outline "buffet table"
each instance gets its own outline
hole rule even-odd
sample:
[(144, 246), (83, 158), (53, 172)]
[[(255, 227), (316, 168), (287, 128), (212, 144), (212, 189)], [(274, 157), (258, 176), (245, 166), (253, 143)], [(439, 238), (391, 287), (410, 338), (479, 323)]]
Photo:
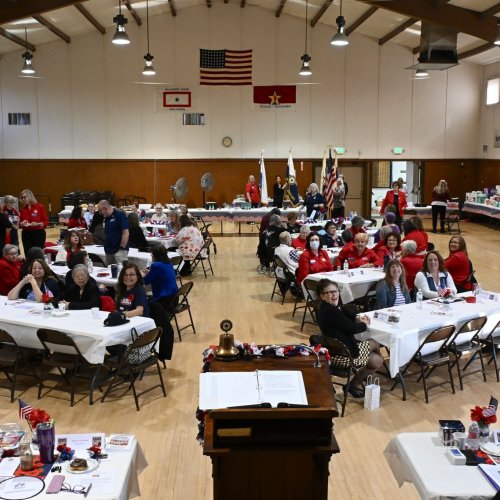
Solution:
[(445, 455), (446, 450), (436, 432), (429, 432), (425, 433), (401, 433), (394, 437), (385, 448), (384, 455), (400, 488), (406, 482), (413, 483), (421, 498), (427, 500), (450, 499), (491, 499), (496, 495), (496, 490), (477, 467), (452, 465)]
[[(43, 348), (36, 334), (38, 329), (45, 328), (57, 330), (65, 333), (72, 337), (85, 358), (91, 363), (103, 363), (106, 346), (131, 343), (131, 329), (135, 328), (139, 334), (151, 329), (155, 328), (155, 322), (150, 318), (138, 316), (130, 318), (128, 323), (113, 327), (105, 327), (103, 323), (108, 314), (107, 312), (99, 311), (98, 318), (94, 318), (91, 310), (75, 310), (67, 311), (65, 316), (43, 315), (43, 304), (24, 300), (9, 300), (5, 306), (0, 306), (0, 328), (11, 334), (18, 344), (24, 347), (39, 349)], [(6, 300), (5, 296), (0, 298)]]

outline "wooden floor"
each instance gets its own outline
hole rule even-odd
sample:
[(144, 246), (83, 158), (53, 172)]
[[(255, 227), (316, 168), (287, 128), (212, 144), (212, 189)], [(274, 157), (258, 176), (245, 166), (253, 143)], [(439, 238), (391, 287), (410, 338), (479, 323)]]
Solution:
[[(149, 465), (140, 478), (143, 499), (199, 500), (212, 498), (211, 464), (196, 441), (197, 423), (195, 416), (198, 394), (198, 379), (202, 362), (202, 352), (208, 345), (218, 343), (220, 321), (228, 317), (234, 324), (233, 332), (237, 340), (265, 344), (307, 342), (308, 336), (315, 330), (312, 326), (300, 333), (300, 320), (291, 318), (292, 303), (270, 302), (273, 279), (256, 274), (257, 261), (255, 254), (257, 242), (255, 225), (243, 225), (244, 237), (215, 237), (218, 253), (212, 258), (216, 275), (205, 280), (198, 270), (192, 278), (195, 283), (191, 299), (197, 334), (185, 333), (182, 342), (175, 341), (174, 357), (164, 372), (168, 393), (164, 399), (158, 389), (141, 397), (141, 412), (136, 412), (130, 392), (119, 400), (99, 401), (91, 407), (82, 395), (74, 407), (70, 409), (68, 393), (52, 391), (37, 402), (35, 388), (30, 388), (16, 394), (29, 403), (45, 409), (55, 418), (57, 431), (63, 433), (101, 431), (108, 433), (134, 433), (145, 451)], [(476, 404), (486, 404), (492, 394), (499, 398), (499, 387), (490, 366), (488, 382), (484, 383), (478, 374), (465, 379), (465, 389), (454, 395), (443, 387), (431, 392), (430, 404), (425, 404), (422, 390), (414, 384), (409, 385), (409, 397), (405, 403), (400, 398), (400, 391), (382, 391), (381, 408), (372, 412), (363, 409), (360, 400), (349, 399), (345, 417), (335, 419), (335, 433), (342, 452), (332, 459), (330, 467), (330, 498), (340, 499), (375, 498), (385, 499), (418, 498), (415, 488), (407, 483), (399, 490), (382, 452), (393, 435), (406, 431), (435, 431), (439, 418), (459, 418), (465, 423), (469, 421), (469, 409)], [(498, 250), (500, 246), (500, 233), (472, 223), (462, 223), (463, 235), (467, 241), (478, 278), (484, 289), (500, 292)], [(5, 389), (0, 389), (0, 422), (17, 421), (18, 403), (10, 404)], [(448, 235), (431, 235), (431, 241), (447, 255)], [(225, 226), (225, 233), (234, 233), (238, 230), (232, 224)], [(142, 385), (150, 383), (147, 376)], [(242, 482), (246, 480), (242, 470)]]

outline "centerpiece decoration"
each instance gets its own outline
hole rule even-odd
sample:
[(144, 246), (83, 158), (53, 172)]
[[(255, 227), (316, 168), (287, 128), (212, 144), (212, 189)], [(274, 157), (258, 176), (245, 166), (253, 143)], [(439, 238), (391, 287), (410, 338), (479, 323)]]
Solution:
[(52, 303), (51, 302), (53, 298), (54, 297), (50, 295), (47, 293), (43, 293), (42, 296), (43, 309), (44, 315), (50, 315), (52, 311), (53, 307)]
[(470, 410), (471, 414), (471, 420), (477, 422), (479, 427), (480, 434), (480, 438), (481, 442), (487, 442), (489, 438), (490, 432), (490, 424), (497, 422), (496, 409), (494, 405), (490, 405), (484, 407), (476, 406)]
[(37, 425), (41, 423), (49, 423), (53, 426), (54, 422), (50, 415), (44, 410), (39, 408), (34, 408), (28, 404), (23, 401), (19, 399), (19, 417), (26, 420), (32, 434), (32, 444), (38, 445), (37, 435), (36, 430)]

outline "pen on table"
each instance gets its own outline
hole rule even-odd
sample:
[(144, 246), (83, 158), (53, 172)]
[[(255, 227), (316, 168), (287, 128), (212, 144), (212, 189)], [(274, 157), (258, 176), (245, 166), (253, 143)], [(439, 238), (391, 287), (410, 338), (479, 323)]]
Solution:
[(91, 489), (92, 485), (92, 483), (90, 483), (87, 489), (84, 494), (85, 499), (86, 498), (88, 494)]

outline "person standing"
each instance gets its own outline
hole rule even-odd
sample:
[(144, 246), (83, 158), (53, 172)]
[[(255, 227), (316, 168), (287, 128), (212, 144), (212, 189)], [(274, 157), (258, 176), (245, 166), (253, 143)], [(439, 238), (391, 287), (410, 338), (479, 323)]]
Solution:
[(255, 177), (252, 175), (250, 175), (247, 183), (245, 189), (245, 194), (247, 201), (251, 204), (252, 208), (259, 208), (261, 199), (260, 189), (255, 180)]
[(450, 197), (450, 195), (447, 183), (445, 180), (440, 180), (433, 190), (432, 195), (432, 201), (431, 205), (432, 215), (432, 225), (433, 227), (432, 232), (437, 234), (437, 219), (439, 214), (441, 228), (440, 232), (443, 233), (445, 232), (445, 219), (446, 213), (447, 203)]
[(10, 244), (18, 246), (19, 244), (18, 232), (19, 224), (19, 213), (14, 205), (16, 201), (14, 197), (10, 195), (5, 195), (4, 200), (3, 213), (7, 215), (12, 225), (10, 232)]
[(99, 203), (99, 212), (104, 216), (104, 224), (105, 240), (104, 247), (106, 258), (106, 264), (109, 265), (115, 263), (122, 263), (128, 259), (128, 246), (129, 234), (127, 218), (123, 212), (110, 205), (109, 200), (101, 200)]
[(22, 241), (25, 256), (31, 247), (37, 247), (44, 248), (46, 237), (45, 229), (48, 224), (48, 217), (44, 206), (37, 202), (36, 198), (31, 190), (26, 189), (21, 192), (20, 196), (23, 206), (20, 210), (20, 226), (22, 229)]
[(83, 215), (84, 218), (88, 228), (90, 228), (94, 215), (95, 211), (95, 207), (94, 203), (90, 203), (87, 205), (87, 209), (86, 211)]
[(340, 217), (345, 218), (345, 197), (346, 195), (344, 185), (342, 178), (338, 178), (336, 182), (335, 186), (333, 190), (333, 207), (332, 218), (336, 219)]
[(283, 187), (281, 176), (277, 175), (275, 181), (273, 188), (273, 206), (275, 207), (282, 208), (283, 204), (284, 190), (284, 185)]
[(380, 214), (384, 214), (385, 207), (390, 204), (396, 208), (396, 218), (395, 222), (398, 227), (401, 227), (402, 218), (404, 214), (404, 210), (407, 206), (407, 201), (405, 192), (400, 190), (399, 182), (395, 181), (392, 184), (392, 190), (387, 191), (386, 195), (384, 199), (380, 210)]
[(11, 223), (9, 218), (5, 213), (1, 212), (0, 213), (0, 248), (3, 248), (6, 243), (6, 239), (7, 231), (11, 229), (12, 227), (12, 223)]
[(326, 204), (325, 200), (323, 196), (319, 191), (319, 186), (315, 183), (311, 183), (308, 189), (305, 200), (305, 204), (307, 217), (311, 217), (314, 211), (314, 219), (317, 219), (324, 208)]

